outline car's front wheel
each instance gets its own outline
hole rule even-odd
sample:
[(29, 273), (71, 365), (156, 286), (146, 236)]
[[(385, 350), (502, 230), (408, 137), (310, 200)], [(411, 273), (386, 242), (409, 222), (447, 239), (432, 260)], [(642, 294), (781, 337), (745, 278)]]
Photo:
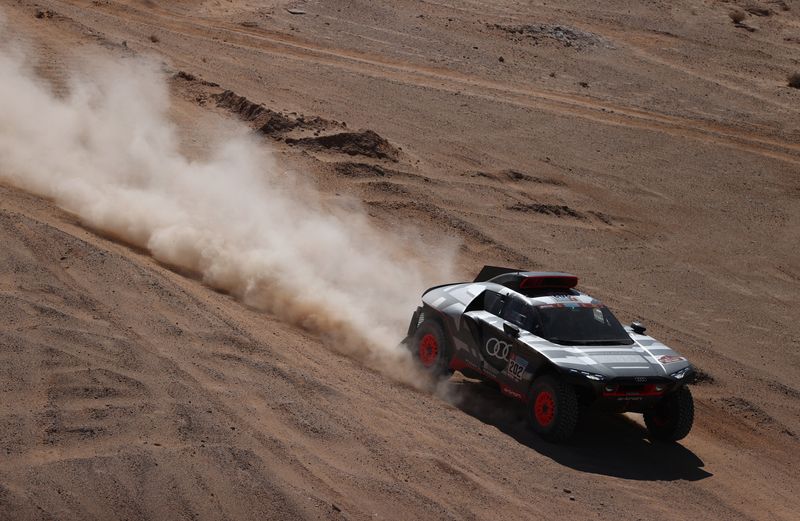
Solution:
[(677, 441), (687, 436), (693, 425), (694, 408), (692, 395), (688, 387), (684, 386), (677, 391), (666, 396), (655, 406), (644, 413), (644, 420), (651, 438), (667, 441)]
[(444, 376), (449, 374), (450, 355), (444, 332), (441, 326), (438, 322), (431, 320), (425, 320), (419, 327), (414, 335), (411, 347), (413, 354), (423, 368), (427, 371), (436, 376)]
[(579, 412), (577, 396), (574, 387), (568, 383), (552, 375), (544, 375), (533, 382), (529, 395), (528, 408), (529, 419), (534, 431), (545, 440), (553, 442), (561, 442), (571, 437), (578, 420)]

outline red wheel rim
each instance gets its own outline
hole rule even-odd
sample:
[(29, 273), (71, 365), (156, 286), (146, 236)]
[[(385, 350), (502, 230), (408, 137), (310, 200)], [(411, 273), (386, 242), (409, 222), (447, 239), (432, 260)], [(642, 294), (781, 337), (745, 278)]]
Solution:
[(547, 391), (541, 391), (536, 397), (534, 404), (534, 415), (537, 422), (542, 426), (546, 426), (553, 422), (555, 414), (555, 401), (551, 392)]
[(423, 336), (420, 340), (418, 348), (419, 356), (421, 363), (426, 367), (430, 367), (436, 362), (439, 351), (438, 342), (435, 336), (431, 333), (430, 333)]

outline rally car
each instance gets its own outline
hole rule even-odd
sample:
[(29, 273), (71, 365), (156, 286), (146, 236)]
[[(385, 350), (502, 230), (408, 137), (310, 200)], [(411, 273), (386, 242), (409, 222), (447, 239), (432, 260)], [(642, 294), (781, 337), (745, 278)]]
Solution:
[(642, 412), (650, 436), (655, 439), (674, 441), (684, 438), (692, 428), (694, 408), (688, 384), (694, 377), (694, 369), (687, 359), (645, 334), (645, 328), (636, 322), (625, 328), (604, 304), (575, 288), (579, 279), (572, 274), (555, 272), (527, 272), (515, 269), (485, 266), (473, 282), (449, 284), (433, 287), (423, 293), (421, 306), (414, 312), (405, 342), (424, 369), (438, 376), (448, 376), (457, 370), (466, 376), (496, 383), (503, 393), (525, 403), (531, 425), (542, 438), (554, 442), (563, 441), (572, 435), (581, 409), (590, 406), (614, 412)]

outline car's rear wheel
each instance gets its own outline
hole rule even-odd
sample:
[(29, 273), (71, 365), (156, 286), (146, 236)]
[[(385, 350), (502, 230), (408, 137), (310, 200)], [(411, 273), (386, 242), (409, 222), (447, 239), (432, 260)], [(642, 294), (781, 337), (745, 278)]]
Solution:
[(529, 420), (535, 432), (545, 440), (553, 442), (560, 442), (569, 438), (573, 433), (578, 420), (579, 412), (577, 396), (575, 390), (572, 385), (552, 375), (544, 375), (533, 382), (529, 395), (528, 408)]
[(644, 413), (644, 420), (651, 438), (667, 441), (677, 441), (687, 436), (693, 426), (694, 408), (692, 395), (688, 387), (684, 386), (677, 391), (666, 396), (655, 406)]
[(443, 329), (438, 322), (431, 320), (425, 320), (416, 331), (411, 348), (414, 355), (424, 369), (434, 375), (439, 376), (449, 375), (450, 353)]

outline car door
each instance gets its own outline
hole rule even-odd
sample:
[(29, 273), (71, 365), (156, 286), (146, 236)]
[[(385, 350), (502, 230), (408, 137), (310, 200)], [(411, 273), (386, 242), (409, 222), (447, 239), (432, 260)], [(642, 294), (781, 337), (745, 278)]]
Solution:
[(485, 307), (487, 312), (481, 322), (481, 336), (480, 353), (485, 364), (492, 368), (488, 371), (496, 375), (502, 373), (506, 368), (516, 348), (517, 340), (516, 336), (513, 332), (513, 328), (518, 328), (515, 324), (505, 318), (514, 314), (519, 314), (519, 299), (509, 296), (487, 291), (487, 295), (485, 299)]
[(507, 385), (518, 390), (525, 390), (525, 383), (531, 378), (531, 371), (538, 367), (540, 362), (528, 346), (518, 339), (522, 333), (535, 331), (534, 323), (538, 323), (538, 319), (535, 317), (536, 311), (528, 302), (520, 298), (512, 297), (504, 305), (501, 316), (504, 321), (503, 327), (507, 337), (511, 338), (511, 348), (506, 360), (506, 365), (501, 376), (505, 379)]
[(471, 328), (478, 354), (477, 364), (481, 371), (499, 382), (504, 393), (520, 398), (524, 396), (533, 374), (543, 361), (543, 357), (519, 340), (519, 336), (527, 331), (536, 334), (538, 320), (536, 310), (527, 301), (512, 294), (503, 294), (487, 289), (479, 305), (478, 301), (464, 316), (469, 318), (475, 326)]

